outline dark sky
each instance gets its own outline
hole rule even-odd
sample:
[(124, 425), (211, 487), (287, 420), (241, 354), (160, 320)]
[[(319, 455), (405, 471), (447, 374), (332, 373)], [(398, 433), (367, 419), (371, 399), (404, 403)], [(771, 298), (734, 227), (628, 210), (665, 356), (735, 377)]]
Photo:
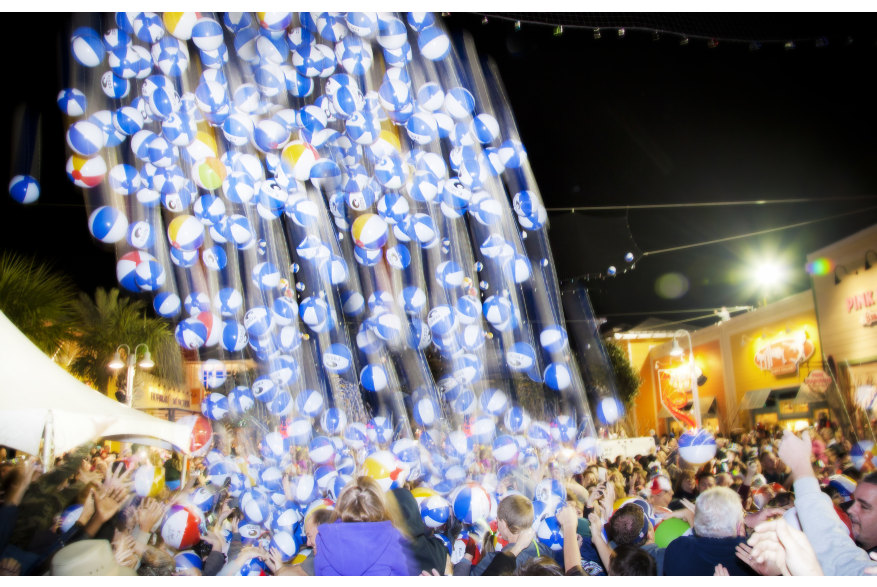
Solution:
[[(743, 37), (753, 31), (769, 38), (828, 38), (828, 45), (817, 49), (812, 41), (799, 41), (793, 50), (765, 43), (759, 51), (750, 51), (747, 43), (722, 42), (713, 50), (700, 38), (680, 47), (677, 37), (666, 34), (655, 42), (649, 32), (628, 30), (623, 40), (608, 30), (596, 41), (591, 29), (566, 28), (558, 38), (548, 26), (525, 25), (516, 33), (512, 22), (494, 18), (485, 26), (478, 15), (455, 13), (445, 21), (452, 31), (470, 30), (480, 54), (495, 59), (504, 82), (546, 207), (658, 204), (802, 198), (829, 198), (819, 202), (766, 206), (628, 211), (627, 219), (634, 242), (644, 252), (731, 236), (877, 206), (877, 198), (854, 201), (840, 197), (877, 195), (877, 155), (873, 79), (877, 19), (871, 15), (712, 17), (697, 20), (701, 29), (713, 25)], [(42, 14), (37, 38), (29, 17), (9, 14), (3, 38), (5, 61), (0, 131), (0, 184), (21, 171), (10, 155), (28, 152), (21, 147), (10, 149), (10, 124), (21, 116), (20, 105), (41, 116), (40, 180), (43, 192), (39, 204), (21, 207), (4, 194), (0, 199), (0, 249), (35, 254), (69, 273), (83, 290), (116, 286), (113, 251), (100, 249), (88, 234), (81, 192), (69, 184), (65, 174), (64, 129), (54, 99), (61, 87), (59, 43), (66, 26), (65, 15)], [(588, 284), (595, 311), (610, 318), (608, 326), (637, 323), (647, 316), (617, 316), (621, 314), (756, 304), (762, 293), (751, 285), (751, 268), (760, 259), (780, 258), (792, 270), (787, 284), (770, 299), (809, 288), (809, 280), (803, 270), (806, 254), (877, 222), (877, 209), (770, 235), (640, 258), (634, 270), (622, 275), (624, 254), (585, 234), (578, 245), (580, 257), (618, 256), (619, 276)], [(667, 299), (655, 293), (659, 277), (676, 272), (688, 279), (689, 289), (678, 299)], [(573, 277), (570, 266), (558, 259), (560, 277)], [(660, 314), (669, 321), (701, 314)]]

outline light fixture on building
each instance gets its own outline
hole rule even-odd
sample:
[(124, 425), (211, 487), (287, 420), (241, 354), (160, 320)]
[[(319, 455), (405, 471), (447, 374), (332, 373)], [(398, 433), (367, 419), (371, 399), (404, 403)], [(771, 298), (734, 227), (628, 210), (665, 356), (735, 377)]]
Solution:
[(112, 360), (108, 365), (111, 369), (116, 370), (123, 368), (126, 364), (122, 361), (119, 350), (117, 350), (114, 355)]
[(675, 357), (681, 356), (683, 354), (683, 350), (679, 344), (678, 340), (675, 337), (673, 340), (672, 348), (669, 354)]
[(872, 250), (868, 250), (865, 254), (865, 264), (864, 266), (865, 270), (869, 270), (871, 268), (871, 264), (868, 260), (868, 254), (873, 252), (876, 256), (877, 255), (877, 251)]
[(835, 285), (839, 285), (841, 283), (841, 279), (838, 277), (837, 273), (838, 269), (843, 269), (846, 274), (850, 275), (849, 271), (843, 266), (838, 264), (835, 268), (834, 273), (834, 277)]
[(152, 361), (150, 352), (147, 350), (144, 354), (143, 358), (139, 364), (140, 367), (144, 369), (150, 369), (156, 364)]

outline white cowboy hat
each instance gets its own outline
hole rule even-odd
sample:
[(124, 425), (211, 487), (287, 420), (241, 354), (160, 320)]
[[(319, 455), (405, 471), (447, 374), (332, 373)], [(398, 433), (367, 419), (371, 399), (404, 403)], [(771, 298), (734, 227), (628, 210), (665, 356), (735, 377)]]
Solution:
[(53, 558), (51, 564), (51, 575), (56, 576), (136, 576), (136, 572), (130, 568), (119, 565), (115, 558), (109, 540), (82, 540), (67, 546), (58, 551)]

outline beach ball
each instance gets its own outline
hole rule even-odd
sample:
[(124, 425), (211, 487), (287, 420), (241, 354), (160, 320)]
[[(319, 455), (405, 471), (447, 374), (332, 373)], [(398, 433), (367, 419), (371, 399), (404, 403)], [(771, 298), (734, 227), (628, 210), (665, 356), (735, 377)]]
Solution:
[(202, 400), (201, 405), (201, 411), (203, 415), (212, 420), (221, 420), (228, 412), (228, 400), (226, 396), (218, 393), (211, 393)]
[[(78, 121), (69, 126), (66, 136), (67, 144), (76, 153), (84, 157), (89, 157), (98, 153), (104, 145), (104, 134), (100, 127), (89, 121)], [(130, 126), (126, 126), (126, 129), (134, 128), (136, 122), (135, 118)], [(122, 129), (118, 129), (128, 135), (135, 133), (130, 132), (126, 132)], [(140, 126), (142, 126), (142, 117), (140, 120)], [(125, 121), (131, 120), (126, 116)]]
[(294, 535), (285, 531), (273, 532), (269, 547), (278, 551), (283, 562), (289, 562), (294, 558), (301, 545)]
[(574, 416), (566, 415), (558, 415), (553, 422), (551, 429), (553, 438), (557, 441), (565, 443), (574, 441), (577, 433), (577, 428), (575, 418)]
[(450, 516), (450, 504), (442, 497), (438, 495), (433, 495), (423, 499), (420, 503), (420, 513), (425, 525), (430, 528), (436, 528), (445, 524)]
[(323, 409), (324, 400), (322, 395), (318, 391), (305, 389), (296, 397), (295, 404), (297, 410), (301, 415), (312, 418), (319, 416)]
[(545, 370), (543, 377), (546, 384), (551, 388), (558, 391), (562, 391), (570, 386), (572, 382), (572, 376), (570, 371), (566, 364), (556, 362), (548, 365)]
[(339, 343), (334, 343), (327, 348), (322, 357), (323, 365), (329, 372), (339, 374), (346, 372), (350, 368), (353, 363), (353, 359), (352, 354), (348, 348), (344, 345)]
[(479, 399), (479, 405), (482, 411), (486, 414), (498, 417), (505, 413), (508, 406), (508, 396), (502, 390), (496, 389), (485, 389), (482, 393)]
[(228, 404), (234, 413), (241, 414), (250, 410), (255, 406), (255, 400), (252, 391), (248, 388), (244, 386), (237, 386), (228, 393)]
[(256, 265), (252, 271), (252, 283), (261, 290), (265, 291), (273, 289), (279, 285), (280, 279), (280, 273), (274, 265), (268, 262), (264, 262)]
[(186, 296), (184, 306), (190, 315), (196, 315), (201, 312), (210, 310), (210, 301), (208, 296), (202, 292), (193, 292)]
[(274, 326), (273, 316), (268, 308), (263, 306), (256, 306), (247, 311), (244, 317), (244, 325), (247, 330), (249, 336), (258, 338), (270, 334)]
[(212, 445), (213, 441), (213, 431), (209, 421), (201, 415), (189, 415), (179, 419), (176, 423), (177, 428), (182, 430), (189, 439), (187, 448), (190, 456), (196, 458), (205, 455)]
[(216, 359), (207, 359), (201, 366), (201, 382), (208, 388), (217, 388), (222, 386), (225, 382), (227, 378), (227, 371), (223, 362)]
[(687, 522), (678, 518), (668, 518), (663, 521), (655, 528), (654, 535), (655, 544), (661, 548), (666, 548), (673, 540), (690, 532), (691, 528)]
[(57, 97), (57, 103), (61, 111), (66, 115), (74, 117), (83, 115), (87, 107), (87, 98), (80, 90), (73, 88), (62, 90)]
[(113, 99), (120, 99), (126, 97), (130, 90), (130, 80), (117, 76), (111, 71), (107, 71), (101, 78), (100, 84), (103, 91), (107, 96)]
[(450, 40), (446, 34), (437, 26), (427, 26), (421, 30), (418, 39), (418, 46), (421, 53), (425, 58), (434, 61), (439, 61), (444, 59), (449, 55), (450, 49)]
[(500, 146), (498, 154), (502, 163), (505, 167), (515, 169), (520, 167), (527, 159), (527, 154), (523, 144), (518, 141), (508, 139)]
[(184, 551), (175, 555), (174, 559), (175, 561), (175, 571), (178, 572), (185, 571), (189, 569), (196, 569), (200, 571), (202, 570), (202, 562), (200, 556), (193, 551)]
[(156, 497), (165, 487), (165, 472), (163, 466), (155, 466), (149, 463), (145, 463), (138, 467), (133, 476), (133, 488), (139, 497)]
[(271, 310), (275, 323), (281, 326), (286, 326), (292, 324), (295, 320), (298, 314), (298, 307), (294, 299), (290, 297), (281, 296), (275, 299), (272, 305)]
[(241, 293), (237, 290), (233, 288), (222, 288), (214, 297), (213, 304), (222, 317), (235, 317), (241, 310), (243, 303), (243, 299)]
[(496, 328), (501, 331), (506, 329), (511, 319), (513, 312), (512, 304), (507, 298), (500, 296), (490, 296), (485, 301), (482, 307), (483, 314), (489, 323)]
[(64, 509), (59, 516), (60, 523), (59, 527), (61, 534), (65, 533), (72, 528), (81, 517), (81, 515), (84, 509), (84, 505), (80, 504), (74, 504)]
[(471, 430), (473, 441), (477, 444), (488, 444), (492, 443), (496, 435), (496, 425), (491, 417), (482, 415), (475, 418), (470, 428)]
[(422, 289), (416, 286), (408, 286), (401, 290), (397, 298), (397, 302), (403, 309), (406, 313), (417, 314), (425, 307), (426, 301), (426, 294)]
[(266, 492), (258, 488), (254, 487), (244, 492), (240, 498), (240, 509), (245, 519), (252, 524), (262, 524), (269, 519), (269, 498)]
[(223, 42), (223, 34), (222, 29), (218, 22), (210, 18), (200, 18), (191, 29), (191, 38), (194, 44), (202, 51), (213, 51), (219, 48)]
[[(291, 443), (295, 446), (307, 446), (311, 438), (312, 432), (312, 427), (308, 418), (304, 417), (295, 417), (289, 423), (287, 429), (288, 437)], [(296, 405), (298, 405), (298, 399), (296, 398)]]
[(260, 401), (266, 403), (271, 401), (277, 395), (277, 386), (267, 374), (256, 378), (252, 385), (252, 388), (255, 398)]
[(73, 155), (68, 159), (66, 169), (69, 179), (76, 185), (80, 187), (89, 188), (95, 187), (102, 182), (107, 171), (106, 163), (103, 158), (99, 155), (89, 158), (84, 158), (77, 155)]
[(203, 323), (194, 318), (189, 318), (180, 322), (175, 329), (175, 338), (182, 348), (195, 349), (203, 346), (208, 337), (207, 328)]
[(597, 415), (599, 420), (605, 424), (610, 425), (620, 419), (624, 414), (624, 406), (614, 397), (604, 397), (598, 401), (597, 408)]
[(181, 305), (180, 298), (175, 294), (171, 292), (160, 292), (155, 298), (153, 305), (157, 314), (165, 318), (172, 318), (177, 316), (180, 312)]
[(290, 440), (284, 437), (278, 432), (272, 432), (265, 435), (261, 443), (261, 454), (267, 459), (279, 460), (290, 451)]
[(692, 428), (684, 432), (679, 438), (678, 444), (680, 457), (686, 461), (694, 465), (702, 465), (714, 457), (717, 449), (715, 439), (707, 430)]
[(262, 488), (270, 492), (277, 492), (282, 491), (282, 485), (283, 473), (278, 467), (270, 466), (272, 467), (267, 467), (260, 472), (259, 477), (260, 484)]
[(533, 446), (540, 449), (545, 448), (552, 439), (550, 427), (547, 423), (534, 420), (527, 431), (527, 441)]
[(168, 546), (176, 550), (183, 550), (191, 547), (198, 543), (201, 539), (202, 530), (206, 529), (203, 514), (194, 506), (172, 505), (163, 522), (161, 529), (161, 537)]
[(187, 47), (185, 43), (173, 38), (168, 37), (159, 41), (157, 44), (153, 45), (151, 53), (154, 61), (166, 76), (177, 77), (181, 76), (188, 68), (189, 56)]
[(406, 16), (409, 26), (416, 32), (422, 32), (425, 28), (435, 24), (435, 15), (431, 12), (408, 12)]
[(95, 30), (87, 27), (79, 27), (73, 34), (71, 40), (71, 48), (73, 55), (77, 62), (86, 67), (95, 67), (101, 64), (106, 53), (106, 49), (100, 36)]
[(387, 374), (383, 367), (378, 364), (367, 364), (362, 370), (360, 374), (360, 382), (365, 389), (372, 392), (379, 392), (387, 388), (388, 382)]
[(382, 416), (375, 416), (370, 422), (368, 426), (368, 436), (370, 441), (377, 444), (385, 444), (391, 441), (393, 436), (393, 427), (392, 422), (389, 418)]
[(454, 308), (448, 305), (440, 305), (431, 309), (427, 317), (427, 323), (434, 336), (441, 338), (453, 333), (457, 328), (458, 318)]
[(168, 226), (168, 239), (172, 247), (184, 251), (193, 251), (201, 246), (204, 240), (204, 225), (193, 216), (189, 215), (180, 215), (173, 219)]
[(9, 192), (11, 197), (18, 202), (24, 204), (32, 203), (39, 198), (40, 190), (38, 182), (32, 177), (28, 175), (19, 175), (13, 177), (9, 185)]
[(89, 217), (88, 225), (90, 233), (97, 239), (105, 243), (114, 243), (124, 238), (128, 227), (128, 223), (127, 219), (123, 213), (117, 209), (110, 206), (102, 206), (95, 209)]
[(498, 138), (500, 134), (499, 122), (492, 116), (485, 113), (481, 113), (474, 117), (470, 124), (469, 130), (479, 143), (484, 144), (489, 144)]
[(187, 41), (193, 37), (193, 29), (196, 24), (201, 18), (201, 14), (197, 12), (164, 12), (162, 16), (163, 23), (168, 33), (183, 41)]
[(367, 213), (358, 217), (354, 222), (351, 229), (352, 236), (357, 246), (368, 251), (373, 251), (379, 249), (386, 243), (388, 236), (388, 225), (379, 215)]
[(510, 410), (504, 415), (503, 422), (507, 430), (514, 434), (519, 434), (526, 431), (530, 426), (530, 417), (524, 409), (516, 406), (508, 409)]
[(166, 274), (162, 265), (156, 260), (151, 260), (139, 263), (135, 269), (135, 283), (141, 291), (154, 291), (161, 288), (164, 284), (166, 280)]
[(540, 334), (540, 343), (547, 352), (554, 353), (560, 352), (567, 348), (568, 344), (568, 336), (564, 328), (556, 325), (544, 328)]
[(343, 410), (336, 408), (329, 408), (322, 413), (320, 420), (322, 429), (327, 433), (331, 435), (336, 435), (341, 433), (347, 425), (347, 417)]
[(346, 22), (348, 30), (361, 37), (366, 37), (376, 31), (378, 18), (376, 12), (348, 12), (346, 15)]
[(536, 534), (539, 541), (549, 547), (551, 551), (557, 552), (563, 550), (563, 531), (556, 517), (552, 516), (543, 519), (538, 528)]
[(513, 437), (507, 435), (503, 435), (496, 438), (493, 442), (492, 456), (500, 463), (513, 463), (516, 461), (518, 454), (518, 446)]
[(365, 459), (361, 473), (363, 475), (371, 477), (376, 480), (384, 492), (389, 491), (390, 489), (402, 486), (405, 480), (404, 469), (400, 467), (396, 457), (391, 451), (378, 451), (371, 454)]
[(483, 518), (489, 513), (490, 507), (490, 498), (486, 490), (479, 485), (474, 483), (468, 483), (457, 492), (453, 500), (453, 506), (454, 514), (458, 520), (465, 524), (473, 524), (478, 520)]
[(126, 196), (136, 192), (139, 188), (141, 184), (140, 176), (136, 168), (130, 165), (124, 164), (119, 164), (111, 169), (108, 176), (110, 187), (118, 194)]
[(309, 474), (305, 474), (294, 478), (291, 482), (292, 493), (295, 501), (302, 505), (307, 505), (320, 498), (319, 489), (313, 476)]
[(357, 450), (363, 448), (368, 441), (368, 430), (365, 424), (358, 422), (352, 422), (344, 429), (343, 438), (344, 444), (352, 449)]
[(321, 464), (326, 464), (334, 461), (335, 453), (335, 447), (331, 440), (324, 436), (319, 436), (310, 441), (308, 448), (308, 453), (310, 458), (314, 463)]
[(441, 410), (434, 400), (430, 398), (425, 398), (420, 400), (415, 404), (413, 412), (414, 418), (418, 425), (425, 427), (429, 427), (435, 424), (441, 416)]

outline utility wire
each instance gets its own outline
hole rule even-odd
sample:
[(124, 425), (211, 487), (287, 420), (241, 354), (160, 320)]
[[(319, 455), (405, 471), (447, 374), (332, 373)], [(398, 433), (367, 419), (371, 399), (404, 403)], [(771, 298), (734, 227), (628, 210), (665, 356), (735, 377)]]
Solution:
[(652, 255), (708, 245), (740, 239), (808, 225), (841, 217), (877, 209), (877, 205), (868, 208), (856, 210), (826, 217), (760, 231), (719, 239), (653, 251), (644, 252), (642, 257)]
[(752, 309), (752, 306), (736, 306), (734, 307), (697, 309), (657, 311), (655, 312), (636, 312), (624, 313), (602, 314), (600, 316), (625, 316), (648, 315), (673, 314), (693, 312), (712, 312), (724, 310), (731, 312), (735, 312)]
[(689, 203), (630, 205), (600, 206), (581, 206), (558, 208), (545, 208), (549, 212), (569, 212), (582, 211), (648, 209), (702, 207), (717, 207), (751, 205), (769, 205), (828, 201), (874, 199), (877, 195), (869, 195), (867, 196), (844, 196), (828, 198), (803, 198), (772, 200), (737, 201), (721, 202), (711, 202)]

